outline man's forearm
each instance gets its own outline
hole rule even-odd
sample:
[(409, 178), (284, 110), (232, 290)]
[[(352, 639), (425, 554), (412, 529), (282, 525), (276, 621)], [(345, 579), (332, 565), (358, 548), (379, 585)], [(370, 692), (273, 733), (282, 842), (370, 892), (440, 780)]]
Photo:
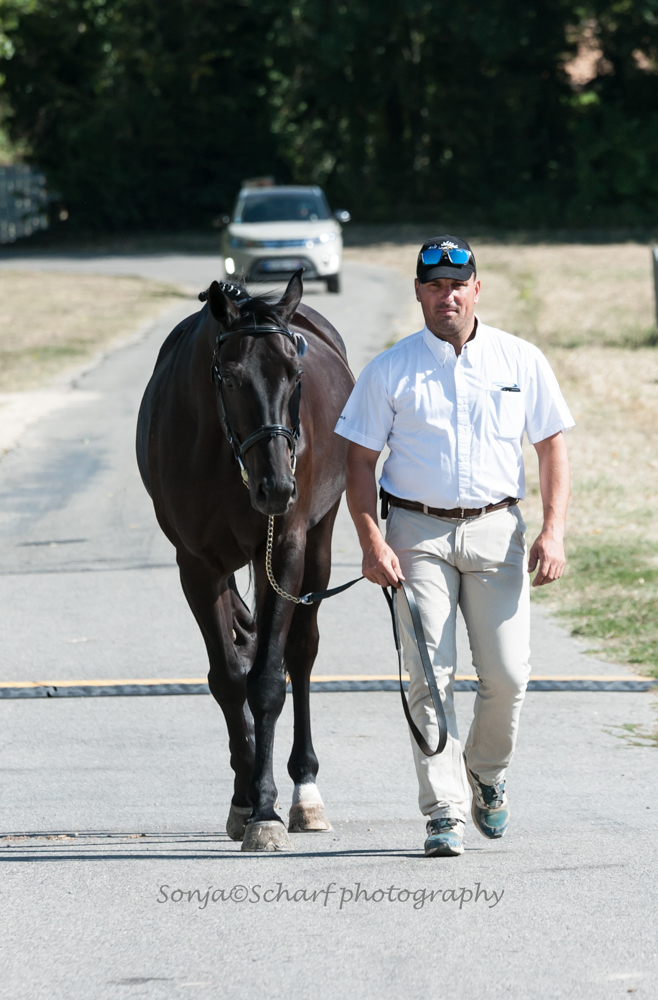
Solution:
[(346, 493), (349, 511), (356, 528), (361, 546), (363, 550), (382, 537), (377, 518), (377, 492), (375, 468), (377, 462), (363, 457), (364, 450), (350, 446), (350, 451), (348, 455)]
[(400, 579), (404, 579), (397, 556), (387, 544), (379, 528), (377, 514), (376, 464), (378, 453), (354, 444), (350, 444), (347, 462), (347, 499), (350, 513), (356, 528), (363, 554), (362, 572), (367, 579), (382, 586), (397, 585)]
[(562, 538), (564, 534), (570, 489), (570, 471), (564, 434), (560, 433), (540, 443), (536, 447), (538, 453), (540, 486), (543, 508), (543, 531)]
[(570, 474), (566, 444), (563, 433), (560, 433), (534, 445), (538, 455), (540, 485), (544, 515), (544, 521), (542, 530), (530, 549), (528, 570), (532, 572), (538, 565), (538, 570), (532, 586), (540, 586), (551, 582), (561, 577), (565, 564), (565, 557), (563, 541), (570, 487)]

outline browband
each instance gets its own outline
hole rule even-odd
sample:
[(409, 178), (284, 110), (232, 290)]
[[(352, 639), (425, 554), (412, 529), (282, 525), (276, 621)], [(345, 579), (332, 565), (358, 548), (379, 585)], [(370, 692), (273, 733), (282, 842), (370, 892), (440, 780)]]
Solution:
[(283, 328), (266, 326), (256, 326), (249, 328), (240, 328), (228, 330), (217, 337), (216, 350), (231, 336), (237, 334), (247, 336), (257, 335), (282, 334), (288, 337), (295, 346), (298, 356), (304, 356), (308, 349), (308, 343), (302, 334), (294, 332), (287, 328)]

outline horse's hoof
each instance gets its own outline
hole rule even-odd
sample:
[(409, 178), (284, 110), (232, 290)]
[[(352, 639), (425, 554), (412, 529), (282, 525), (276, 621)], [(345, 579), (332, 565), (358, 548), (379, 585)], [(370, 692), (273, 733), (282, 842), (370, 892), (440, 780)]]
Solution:
[(246, 824), (241, 850), (245, 852), (262, 852), (291, 851), (295, 849), (282, 821), (276, 820), (270, 821), (250, 822)]
[(228, 818), (226, 822), (226, 833), (233, 841), (242, 841), (244, 834), (246, 825), (252, 813), (252, 809), (250, 806), (244, 807), (239, 807), (231, 804)]
[(314, 832), (329, 831), (333, 829), (328, 819), (323, 803), (300, 803), (292, 805), (289, 814), (289, 821), (288, 830), (293, 833), (304, 832)]

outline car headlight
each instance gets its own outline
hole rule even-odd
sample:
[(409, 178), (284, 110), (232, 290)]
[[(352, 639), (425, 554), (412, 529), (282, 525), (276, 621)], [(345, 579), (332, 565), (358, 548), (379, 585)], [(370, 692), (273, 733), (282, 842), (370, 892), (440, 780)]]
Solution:
[(311, 238), (306, 242), (306, 246), (310, 249), (318, 245), (326, 244), (336, 239), (335, 233), (323, 233), (317, 237)]
[(246, 239), (233, 235), (231, 235), (229, 239), (229, 245), (234, 248), (250, 248), (259, 247), (263, 245), (260, 241)]

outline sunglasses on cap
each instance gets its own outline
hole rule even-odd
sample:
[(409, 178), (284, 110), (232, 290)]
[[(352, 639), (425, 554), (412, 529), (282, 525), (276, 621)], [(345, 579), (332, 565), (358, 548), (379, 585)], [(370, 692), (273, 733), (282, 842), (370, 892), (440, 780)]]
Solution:
[(444, 248), (435, 246), (421, 252), (421, 260), (424, 265), (435, 265), (440, 263), (444, 256), (447, 257), (450, 263), (456, 265), (464, 265), (468, 263), (472, 255), (471, 251), (460, 248)]

